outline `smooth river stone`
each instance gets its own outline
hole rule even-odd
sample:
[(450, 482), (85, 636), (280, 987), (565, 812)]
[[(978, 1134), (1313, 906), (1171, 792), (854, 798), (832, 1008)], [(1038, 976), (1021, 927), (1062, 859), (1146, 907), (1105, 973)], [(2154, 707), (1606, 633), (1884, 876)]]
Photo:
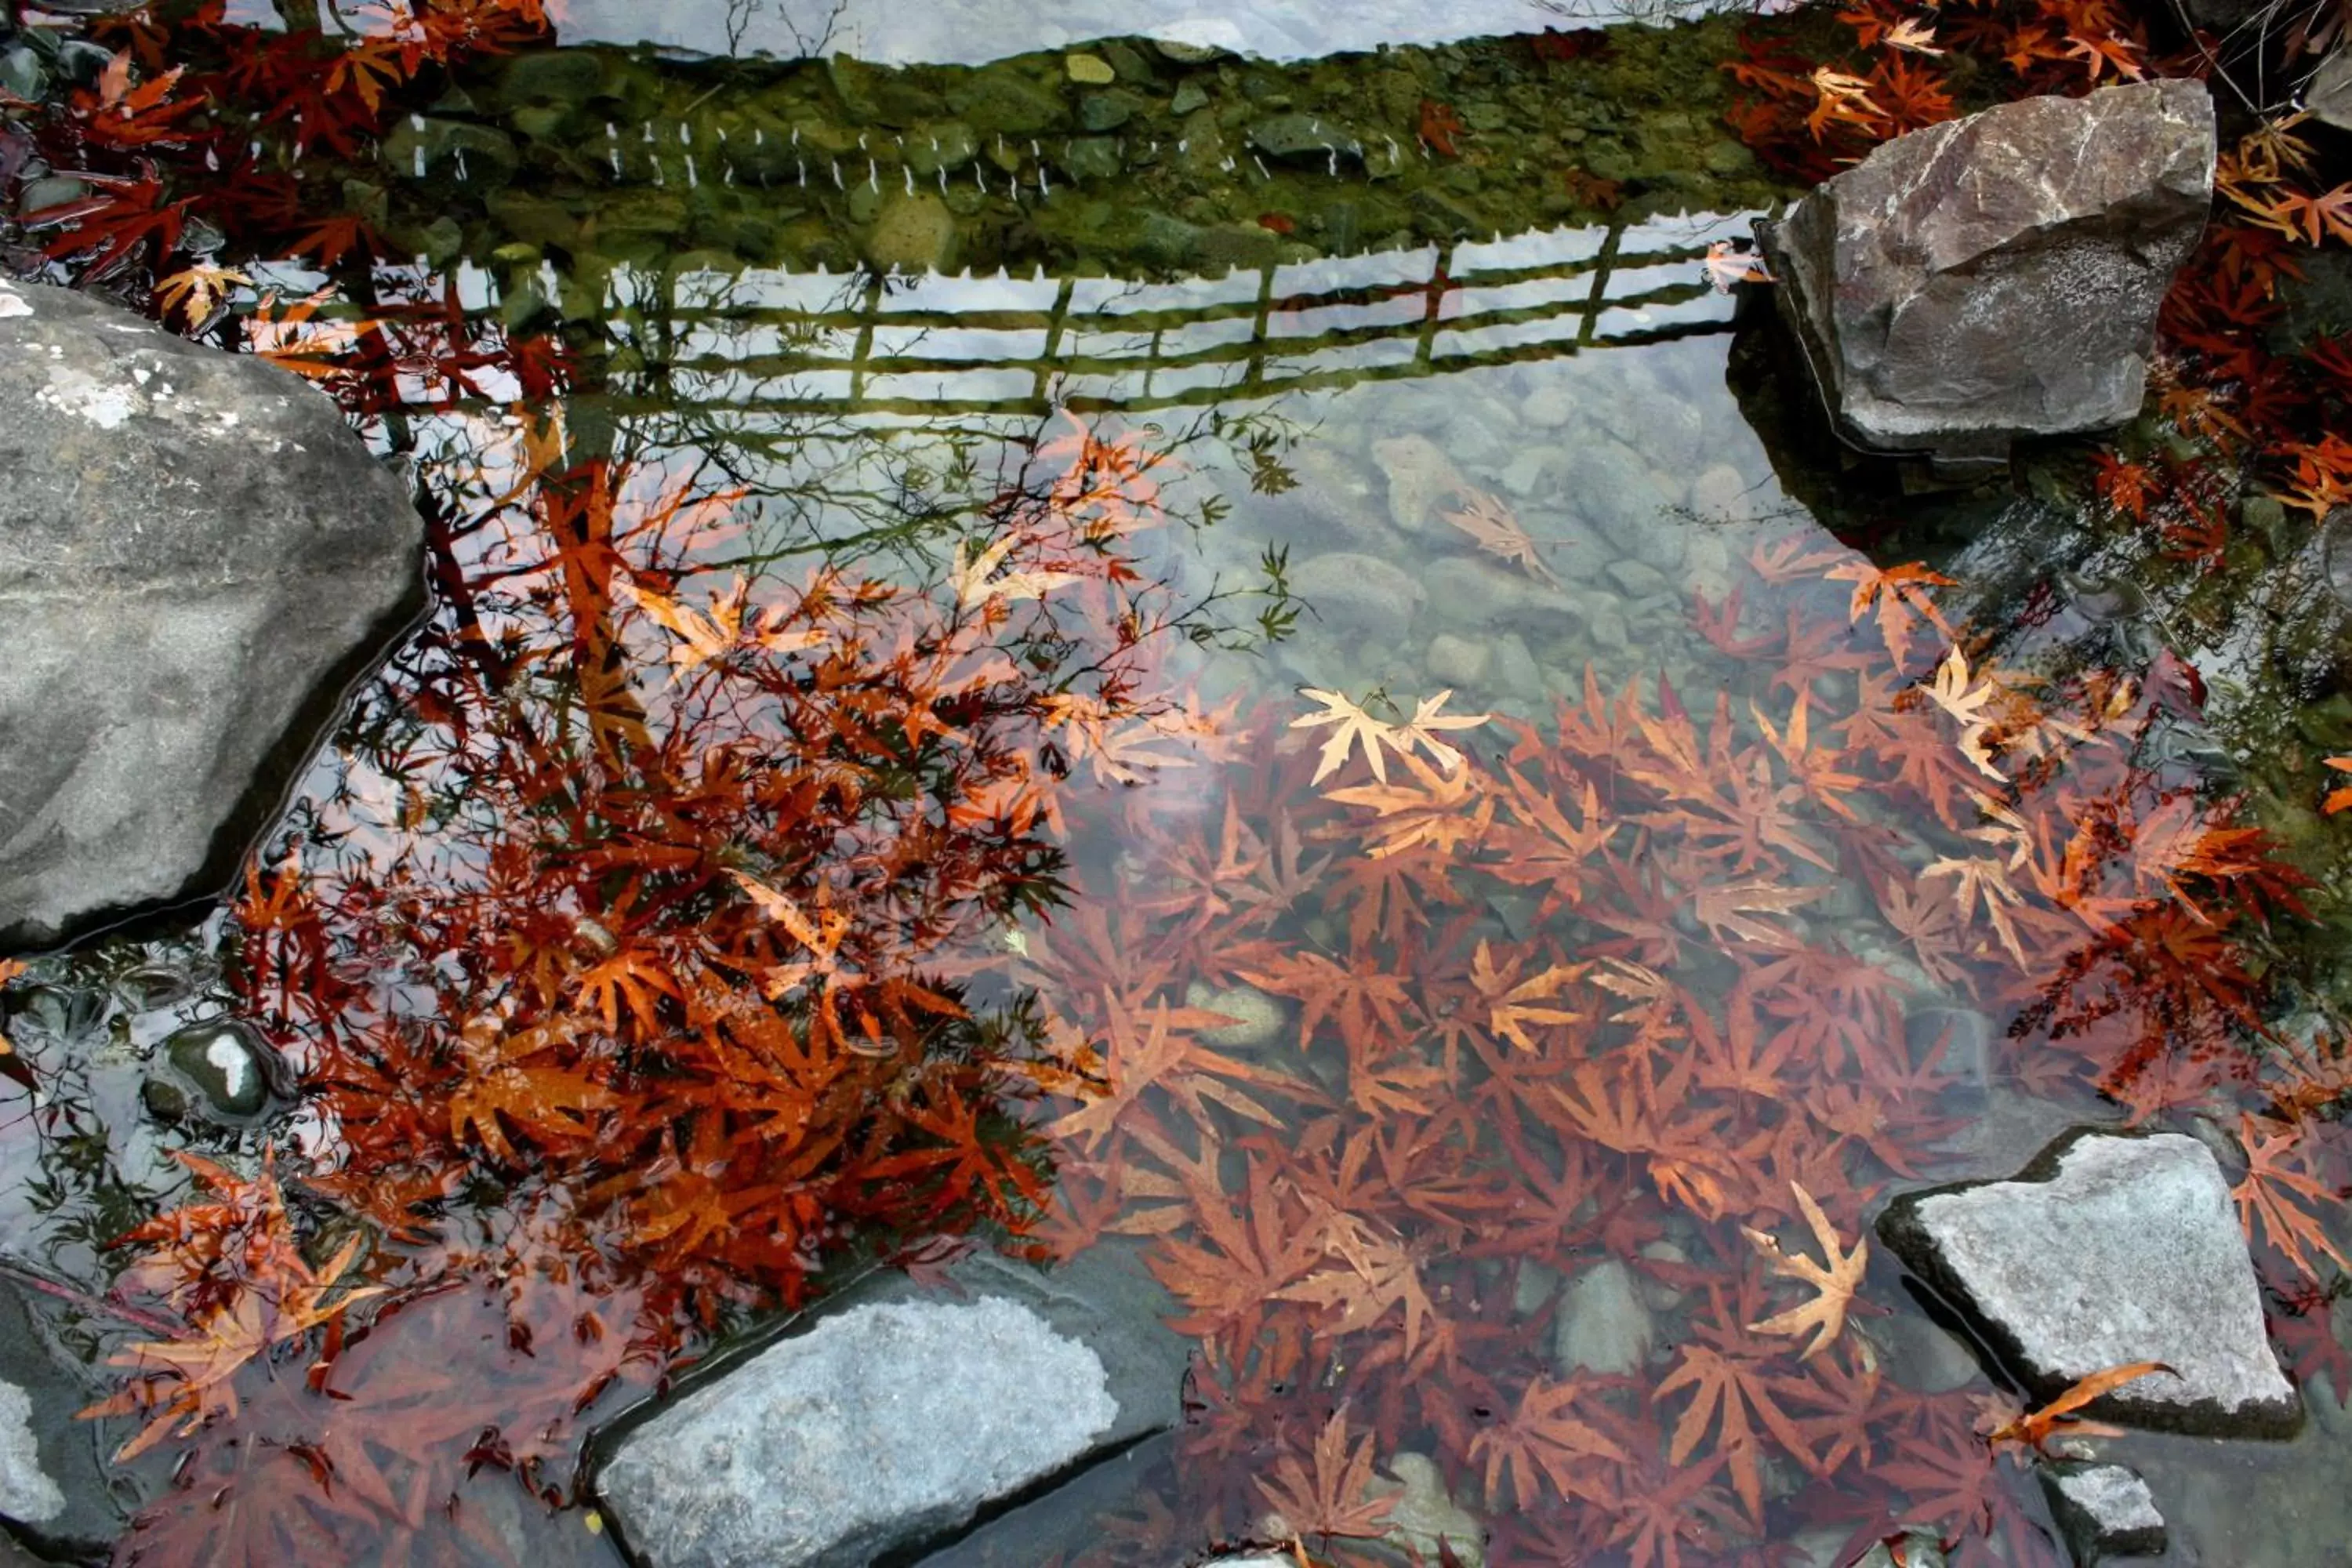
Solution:
[(881, 1275), (846, 1292), (756, 1352), (727, 1358), (612, 1443), (594, 1479), (606, 1513), (643, 1568), (859, 1568), (952, 1541), (990, 1507), (1089, 1473), (1095, 1463), (1179, 1422), (1189, 1344), (1164, 1326), (1174, 1304), (1126, 1250), (1105, 1245), (1050, 1271), (978, 1253), (950, 1267), (952, 1294), (926, 1289), (898, 1275)]
[(1100, 1358), (1023, 1304), (993, 1296), (969, 1302), (919, 1301), (881, 1304), (845, 1312), (780, 1345), (637, 1428), (601, 1478), (600, 1489), (644, 1561), (663, 1568), (709, 1568), (757, 1563), (788, 1568), (849, 1568), (966, 1522), (981, 1509), (1077, 1461), (1110, 1429), (1118, 1413)]

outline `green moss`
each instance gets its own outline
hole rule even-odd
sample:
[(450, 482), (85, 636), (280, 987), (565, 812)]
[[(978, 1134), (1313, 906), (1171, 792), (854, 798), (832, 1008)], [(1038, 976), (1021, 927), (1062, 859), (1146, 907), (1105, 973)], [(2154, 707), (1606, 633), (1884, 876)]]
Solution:
[[(1723, 211), (1765, 206), (1793, 195), (1725, 132), (1723, 59), (1737, 54), (1737, 19), (1616, 31), (1611, 50), (1565, 64), (1540, 62), (1520, 37), (1280, 64), (1228, 58), (1181, 65), (1139, 41), (1087, 45), (1118, 77), (1109, 86), (1072, 82), (1062, 50), (967, 68), (886, 68), (857, 62), (677, 62), (605, 49), (558, 49), (519, 58), (458, 85), (499, 120), (436, 119), (386, 149), (394, 230), (414, 233), (445, 212), (493, 225), (497, 237), (651, 262), (683, 243), (708, 246), (796, 268), (846, 265), (873, 251), (873, 229), (910, 186), (933, 197), (958, 229), (952, 245), (917, 247), (981, 268), (1046, 265), (1151, 276), (1281, 255), (1346, 254), (1392, 243), (1477, 238), (1602, 216), (1580, 203), (1578, 176), (1618, 182), (1621, 222), (1687, 206)], [(1465, 127), (1453, 157), (1423, 149), (1420, 135), (1424, 101), (1449, 109)], [(468, 148), (466, 183), (445, 172), (458, 142)], [(1292, 220), (1287, 237), (1256, 226), (1266, 213)], [(399, 177), (423, 147), (427, 180)], [(690, 153), (700, 188), (681, 192)], [(487, 199), (509, 184), (530, 199)], [(1117, 188), (1119, 200), (1094, 206), (1090, 194)]]

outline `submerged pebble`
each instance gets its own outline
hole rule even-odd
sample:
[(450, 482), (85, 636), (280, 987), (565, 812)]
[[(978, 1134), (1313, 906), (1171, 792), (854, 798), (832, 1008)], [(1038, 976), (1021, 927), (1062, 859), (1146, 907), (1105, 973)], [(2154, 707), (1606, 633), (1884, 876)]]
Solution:
[(1197, 1031), (1201, 1040), (1219, 1049), (1263, 1047), (1275, 1042), (1287, 1026), (1290, 1019), (1284, 1002), (1255, 987), (1244, 984), (1226, 989), (1214, 989), (1196, 981), (1188, 985), (1184, 1005), (1233, 1017), (1234, 1023)]
[(1554, 1362), (1564, 1376), (1580, 1370), (1613, 1376), (1633, 1375), (1646, 1363), (1655, 1338), (1655, 1324), (1636, 1290), (1632, 1272), (1622, 1261), (1612, 1258), (1584, 1271), (1567, 1288), (1555, 1325)]
[[(165, 1087), (191, 1089), (203, 1103), (180, 1100), (181, 1108), (239, 1121), (258, 1115), (268, 1105), (271, 1095), (267, 1045), (249, 1025), (232, 1019), (195, 1026), (174, 1034), (164, 1043), (163, 1060), (183, 1084)], [(149, 1097), (150, 1110), (163, 1114), (153, 1096)]]

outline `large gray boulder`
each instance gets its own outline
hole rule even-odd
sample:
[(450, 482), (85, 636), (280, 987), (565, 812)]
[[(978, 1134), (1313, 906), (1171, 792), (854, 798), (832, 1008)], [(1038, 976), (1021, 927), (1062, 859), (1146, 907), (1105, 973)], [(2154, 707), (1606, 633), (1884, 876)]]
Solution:
[(848, 1293), (757, 1352), (723, 1361), (710, 1374), (609, 1442), (594, 1486), (623, 1541), (646, 1568), (856, 1568), (951, 1540), (982, 1510), (1081, 1473), (1090, 1464), (1178, 1423), (1189, 1346), (1160, 1321), (1172, 1304), (1129, 1254), (1100, 1246), (1050, 1274), (981, 1255), (958, 1265), (953, 1292), (922, 1291), (891, 1276)]
[(1877, 1222), (1882, 1239), (1997, 1351), (2032, 1399), (2046, 1402), (2088, 1374), (2126, 1363), (2157, 1360), (2174, 1370), (2148, 1374), (2094, 1401), (2090, 1414), (2161, 1430), (2219, 1436), (2289, 1436), (2301, 1424), (2302, 1404), (2268, 1342), (2259, 1287), (2226, 1182), (2213, 1154), (2197, 1139), (2176, 1133), (2133, 1137), (2093, 1131), (2068, 1134), (2011, 1180), (1962, 1184), (1897, 1198)]
[(422, 604), (422, 522), (401, 479), (368, 452), (331, 400), (286, 371), (184, 340), (112, 305), (63, 289), (0, 282), (0, 950), (52, 944), (121, 913), (223, 888), (348, 684)]
[(2202, 232), (2210, 203), (2216, 145), (2212, 104), (2201, 82), (2170, 79), (2099, 89), (2082, 99), (2028, 99), (1899, 137), (1821, 185), (1760, 234), (1780, 285), (1780, 305), (1802, 342), (1832, 419), (1846, 440), (1871, 451), (1923, 454), (1958, 463), (2004, 458), (2011, 438), (2113, 426), (2139, 411), (2158, 304)]

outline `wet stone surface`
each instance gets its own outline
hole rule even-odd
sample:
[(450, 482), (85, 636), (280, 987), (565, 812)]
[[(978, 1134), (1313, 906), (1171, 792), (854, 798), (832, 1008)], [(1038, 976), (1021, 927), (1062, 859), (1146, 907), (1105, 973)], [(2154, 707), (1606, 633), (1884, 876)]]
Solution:
[(420, 597), (422, 524), (399, 479), (368, 453), (330, 400), (281, 370), (179, 338), (110, 304), (63, 289), (0, 284), (0, 949), (46, 945), (110, 912), (158, 903), (226, 883), (248, 834), (274, 806), (283, 780), (262, 776), (292, 731), (324, 718), (341, 685)]
[(162, 1079), (151, 1080), (148, 1098), (151, 1107), (160, 1096), (152, 1091), (162, 1086), (194, 1090), (194, 1100), (184, 1102), (184, 1108), (221, 1121), (240, 1122), (259, 1115), (271, 1104), (274, 1069), (268, 1045), (251, 1026), (234, 1019), (196, 1026), (178, 1032), (163, 1044), (162, 1057), (176, 1084)]
[(2061, 1139), (2012, 1180), (1959, 1184), (1897, 1198), (1877, 1224), (1885, 1242), (1998, 1351), (2036, 1401), (2051, 1399), (2084, 1376), (2115, 1365), (2154, 1359), (2176, 1370), (2145, 1376), (2091, 1405), (2094, 1415), (2160, 1429), (2219, 1436), (2286, 1436), (2299, 1426), (2303, 1407), (2267, 1341), (2259, 1286), (2222, 1173), (2211, 1152), (2194, 1138), (2174, 1132), (2131, 1138), (2090, 1130)]
[(847, 1293), (794, 1332), (714, 1375), (623, 1436), (598, 1474), (597, 1489), (630, 1546), (650, 1568), (699, 1568), (755, 1562), (781, 1568), (846, 1568), (950, 1539), (984, 1509), (1077, 1471), (1096, 1458), (1177, 1423), (1186, 1347), (1159, 1321), (1166, 1299), (1121, 1255), (1098, 1249), (1050, 1275), (983, 1255), (955, 1266), (956, 1291), (923, 1294), (897, 1278)]
[(14, 1280), (0, 1279), (0, 1515), (44, 1550), (73, 1557), (103, 1552), (126, 1521), (110, 1489), (116, 1483), (102, 1460), (103, 1446), (123, 1435), (76, 1418), (76, 1413), (100, 1396), (81, 1367), (56, 1346), (48, 1329), (51, 1315)]
[(2114, 1557), (2160, 1555), (2167, 1548), (2167, 1529), (2146, 1480), (2131, 1469), (2117, 1464), (2057, 1460), (2040, 1465), (2037, 1475), (2076, 1568), (2087, 1568)]

